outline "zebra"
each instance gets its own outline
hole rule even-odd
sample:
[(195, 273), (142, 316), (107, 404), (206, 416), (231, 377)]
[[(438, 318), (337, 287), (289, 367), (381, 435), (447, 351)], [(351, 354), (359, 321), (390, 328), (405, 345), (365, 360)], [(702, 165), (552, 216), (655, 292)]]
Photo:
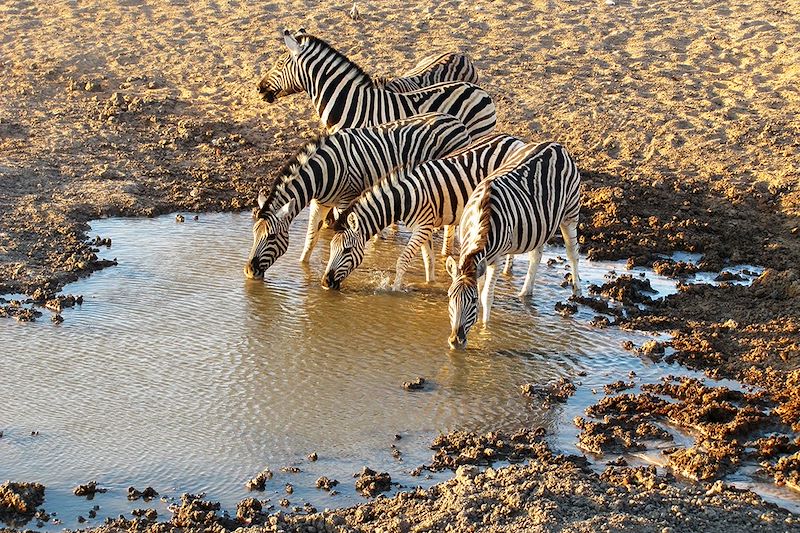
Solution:
[(406, 226), (413, 229), (410, 239), (397, 261), (393, 289), (398, 291), (410, 262), (421, 248), (428, 283), (436, 279), (432, 256), (431, 236), (435, 228), (448, 226), (442, 255), (452, 246), (452, 225), (457, 224), (466, 201), (477, 184), (502, 165), (509, 156), (526, 145), (524, 141), (510, 135), (494, 134), (482, 138), (473, 144), (445, 158), (428, 161), (414, 168), (406, 167), (396, 169), (365, 192), (338, 217), (333, 229), (337, 232), (331, 240), (329, 261), (322, 279), (322, 287), (338, 289), (341, 283), (363, 260), (365, 246), (369, 239), (393, 222), (402, 220)]
[(499, 258), (507, 254), (529, 253), (530, 263), (525, 283), (520, 293), (523, 298), (532, 294), (533, 282), (541, 256), (543, 246), (559, 227), (565, 242), (567, 255), (571, 264), (573, 294), (579, 295), (581, 290), (578, 272), (577, 239), (577, 226), (580, 207), (580, 176), (574, 161), (563, 147), (553, 141), (529, 146), (511, 156), (504, 165), (476, 187), (469, 199), (462, 214), (460, 231), (462, 247), (458, 262), (450, 255), (445, 263), (452, 280), (448, 291), (451, 332), (448, 340), (451, 348), (463, 348), (466, 344), (467, 334), (478, 318), (478, 279), (484, 276), (481, 298), (483, 324), (488, 323), (491, 308)]
[[(380, 76), (373, 76), (372, 80), (376, 87), (395, 92), (409, 92), (439, 83), (455, 81), (462, 81), (472, 83), (478, 83), (478, 77), (476, 69), (470, 58), (464, 54), (456, 52), (445, 52), (424, 57), (411, 69), (395, 78)], [(269, 103), (274, 103), (277, 99), (304, 91), (303, 86), (298, 82), (298, 77), (292, 70), (291, 54), (286, 52), (258, 82), (258, 90), (264, 100)], [(305, 30), (301, 28), (295, 35), (295, 39), (301, 34), (306, 34)]]
[[(283, 66), (282, 83), (284, 87), (302, 87), (309, 95), (327, 132), (332, 133), (344, 128), (355, 128), (375, 125), (427, 112), (442, 112), (457, 116), (466, 126), (473, 139), (491, 132), (496, 124), (496, 114), (494, 102), (488, 93), (476, 85), (465, 82), (440, 83), (410, 92), (397, 93), (380, 87), (357, 65), (324, 41), (307, 33), (290, 34), (289, 30), (284, 30), (284, 41), (289, 51), (289, 58)], [(265, 83), (264, 94), (269, 95), (270, 91)]]
[(305, 245), (301, 257), (301, 262), (307, 262), (315, 245), (322, 222), (332, 207), (344, 209), (364, 190), (395, 167), (404, 164), (417, 164), (430, 159), (441, 157), (470, 143), (471, 139), (463, 123), (453, 116), (440, 113), (429, 113), (368, 128), (343, 129), (333, 134), (324, 134), (307, 144), (288, 162), (274, 181), (268, 194), (259, 193), (258, 204), (259, 208), (253, 228), (254, 243), (243, 272), (247, 278), (263, 278), (264, 272), (287, 250), (289, 224), (305, 206), (311, 205)]

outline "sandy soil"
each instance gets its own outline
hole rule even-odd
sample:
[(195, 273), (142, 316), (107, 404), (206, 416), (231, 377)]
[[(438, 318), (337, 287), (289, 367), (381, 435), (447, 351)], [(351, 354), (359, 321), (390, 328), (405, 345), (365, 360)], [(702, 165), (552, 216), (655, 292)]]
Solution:
[[(629, 323), (630, 328), (673, 330), (676, 361), (766, 387), (769, 416), (798, 432), (800, 376), (800, 91), (800, 1), (593, 1), (419, 2), (360, 2), (361, 22), (346, 16), (351, 4), (302, 1), (248, 3), (231, 0), (230, 1), (4, 2), (0, 11), (0, 294), (22, 292), (47, 301), (67, 282), (107, 265), (97, 262), (85, 233), (92, 218), (119, 215), (148, 216), (178, 210), (248, 209), (286, 157), (320, 126), (305, 94), (268, 104), (259, 100), (255, 84), (282, 48), (277, 29), (302, 26), (328, 40), (376, 75), (392, 75), (412, 66), (419, 57), (442, 50), (460, 49), (475, 59), (483, 86), (496, 98), (499, 130), (533, 140), (558, 139), (574, 154), (585, 178), (585, 201), (580, 232), (583, 249), (596, 258), (629, 258), (630, 264), (651, 264), (662, 251), (685, 250), (704, 254), (699, 267), (715, 270), (730, 262), (746, 262), (771, 268), (752, 288), (692, 286)], [(519, 469), (485, 483), (519, 503), (512, 515), (525, 517), (535, 505), (566, 521), (563, 500), (542, 498), (522, 486)], [(477, 485), (460, 480), (412, 501), (464, 532), (479, 523), (432, 511), (439, 504), (481, 514), (465, 502)], [(626, 502), (603, 481), (570, 466), (563, 482), (576, 491), (585, 482), (601, 502)], [(749, 519), (769, 510), (749, 496), (737, 496), (721, 516)], [(774, 454), (775, 475), (794, 480), (800, 460)], [(665, 481), (672, 498), (689, 506), (703, 488), (679, 488)], [(553, 463), (538, 458), (523, 474), (547, 481)], [(618, 522), (619, 527), (685, 527), (665, 511), (667, 522)], [(516, 530), (514, 524), (547, 529), (550, 522), (506, 522), (496, 519), (497, 530)], [(592, 520), (588, 516), (570, 528), (591, 531), (593, 524), (616, 525), (612, 518)], [(661, 261), (659, 269), (680, 274), (688, 266)], [(405, 496), (392, 499), (399, 508), (409, 504)], [(385, 500), (370, 505), (384, 514)], [(341, 515), (358, 531), (348, 511)]]

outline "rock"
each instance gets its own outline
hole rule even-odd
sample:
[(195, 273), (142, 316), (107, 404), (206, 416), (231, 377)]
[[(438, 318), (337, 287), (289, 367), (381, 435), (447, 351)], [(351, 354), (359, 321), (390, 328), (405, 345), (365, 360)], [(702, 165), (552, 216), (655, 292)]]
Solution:
[(311, 452), (307, 457), (308, 460), (312, 462), (314, 462), (318, 460), (318, 456), (316, 452)]
[(557, 302), (554, 307), (556, 312), (565, 317), (567, 317), (577, 313), (578, 309), (577, 304)]
[(177, 214), (176, 217), (176, 222), (178, 223), (182, 223), (185, 221), (185, 217), (183, 215), (179, 214)]
[(541, 400), (544, 404), (548, 404), (553, 401), (561, 403), (565, 403), (569, 397), (575, 393), (576, 389), (575, 385), (568, 378), (561, 378), (560, 380), (543, 385), (533, 384), (525, 384), (520, 387), (523, 395)]

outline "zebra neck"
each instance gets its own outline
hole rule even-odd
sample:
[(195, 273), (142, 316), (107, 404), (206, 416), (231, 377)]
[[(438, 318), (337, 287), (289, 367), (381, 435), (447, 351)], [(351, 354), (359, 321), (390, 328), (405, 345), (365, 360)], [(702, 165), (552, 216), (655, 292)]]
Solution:
[(308, 191), (296, 178), (284, 183), (276, 194), (272, 202), (272, 212), (276, 211), (294, 199), (294, 206), (289, 214), (291, 219), (295, 218), (299, 213), (303, 209), (309, 204), (313, 196), (308, 194)]

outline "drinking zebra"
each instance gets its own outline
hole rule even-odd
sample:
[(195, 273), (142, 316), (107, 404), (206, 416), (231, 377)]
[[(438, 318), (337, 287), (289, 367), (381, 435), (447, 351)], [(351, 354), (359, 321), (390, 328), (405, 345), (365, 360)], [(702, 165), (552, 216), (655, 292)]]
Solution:
[(484, 324), (488, 322), (491, 308), (499, 258), (507, 254), (529, 253), (530, 263), (527, 278), (519, 296), (528, 296), (532, 293), (534, 277), (540, 260), (543, 246), (559, 227), (565, 241), (567, 256), (571, 264), (573, 293), (580, 294), (580, 282), (577, 259), (577, 226), (580, 207), (580, 175), (573, 160), (562, 146), (551, 142), (528, 147), (512, 155), (505, 164), (477, 186), (470, 197), (462, 215), (460, 231), (462, 248), (458, 263), (450, 256), (447, 260), (447, 270), (453, 280), (448, 292), (451, 329), (449, 343), (452, 348), (464, 348), (469, 330), (478, 318), (478, 279), (484, 276), (481, 298)]
[[(477, 184), (502, 165), (509, 156), (526, 145), (522, 140), (508, 135), (495, 134), (483, 138), (475, 143), (445, 158), (428, 161), (414, 168), (406, 167), (396, 169), (365, 192), (339, 216), (334, 227), (336, 233), (331, 241), (329, 262), (321, 283), (324, 287), (338, 289), (341, 283), (363, 260), (365, 246), (369, 239), (394, 222), (402, 220), (412, 233), (408, 243), (397, 260), (394, 290), (398, 290), (409, 264), (421, 248), (428, 283), (435, 279), (431, 237), (435, 228), (446, 226), (452, 236), (451, 225), (457, 224), (466, 201)], [(450, 244), (446, 235), (444, 249)]]
[[(475, 138), (490, 132), (494, 129), (496, 122), (495, 106), (489, 94), (474, 84), (463, 82), (441, 83), (410, 92), (397, 93), (380, 87), (357, 65), (324, 41), (306, 33), (299, 33), (293, 36), (288, 30), (284, 30), (284, 40), (289, 52), (289, 59), (282, 68), (281, 83), (283, 87), (300, 87), (308, 93), (328, 134), (343, 128), (355, 128), (375, 125), (427, 112), (438, 112), (447, 113), (457, 117), (465, 124), (470, 135)], [(265, 85), (265, 96), (271, 90)]]
[[(439, 83), (457, 81), (477, 83), (478, 79), (476, 69), (470, 58), (459, 52), (447, 52), (428, 56), (422, 59), (411, 69), (396, 78), (380, 77), (376, 76), (372, 77), (373, 83), (378, 87), (395, 92), (407, 92), (416, 90)], [(281, 57), (258, 83), (258, 89), (264, 100), (272, 104), (276, 99), (305, 91), (298, 81), (299, 77), (292, 69), (294, 65), (291, 61), (290, 52)], [(295, 36), (306, 33), (304, 29), (300, 29)]]
[(259, 194), (259, 210), (253, 228), (254, 243), (244, 273), (249, 278), (262, 278), (265, 271), (287, 250), (289, 224), (305, 206), (311, 204), (306, 241), (300, 261), (307, 262), (315, 245), (321, 224), (329, 210), (334, 207), (345, 208), (362, 192), (395, 167), (407, 164), (414, 165), (430, 159), (438, 158), (469, 144), (471, 138), (462, 122), (450, 115), (439, 113), (429, 113), (368, 128), (345, 129), (333, 134), (323, 135), (305, 145), (287, 164), (274, 181), (268, 195)]

